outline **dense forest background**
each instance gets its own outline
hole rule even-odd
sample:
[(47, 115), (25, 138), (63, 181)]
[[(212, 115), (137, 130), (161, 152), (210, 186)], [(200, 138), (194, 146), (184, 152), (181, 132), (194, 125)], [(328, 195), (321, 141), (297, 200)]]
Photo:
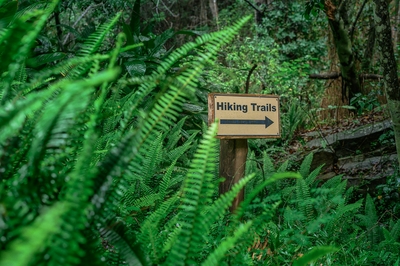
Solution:
[[(0, 265), (400, 265), (400, 94), (398, 66), (400, 62), (400, 0), (189, 0), (21, 1), (0, 0)], [(280, 95), (281, 139), (249, 139), (245, 176), (235, 183), (228, 181), (229, 190), (220, 194), (219, 152), (218, 123), (207, 124), (207, 96), (211, 92)], [(245, 199), (233, 209), (232, 204), (239, 193), (243, 193)]]

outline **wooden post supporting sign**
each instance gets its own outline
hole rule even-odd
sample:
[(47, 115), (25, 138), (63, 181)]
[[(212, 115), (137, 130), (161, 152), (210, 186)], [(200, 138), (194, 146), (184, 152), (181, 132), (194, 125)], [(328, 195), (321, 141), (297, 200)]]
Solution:
[[(248, 146), (247, 139), (221, 139), (220, 144), (220, 153), (219, 176), (226, 179), (219, 185), (219, 191), (220, 195), (224, 194), (231, 189), (234, 184), (239, 182), (240, 179), (244, 177), (245, 173), (245, 167), (247, 156), (248, 150)], [(235, 199), (230, 209), (232, 213), (244, 199), (244, 190), (242, 190)]]
[[(210, 93), (208, 96), (208, 118), (209, 124), (218, 121), (218, 132), (216, 137), (221, 139), (220, 144), (220, 156), (219, 175), (226, 180), (220, 184), (219, 193), (223, 194), (230, 190), (232, 186), (245, 176), (245, 167), (248, 150), (247, 138), (280, 138), (279, 96), (267, 95), (237, 94), (228, 94)], [(242, 190), (235, 199), (230, 209), (231, 211), (235, 210), (244, 198), (244, 191)]]

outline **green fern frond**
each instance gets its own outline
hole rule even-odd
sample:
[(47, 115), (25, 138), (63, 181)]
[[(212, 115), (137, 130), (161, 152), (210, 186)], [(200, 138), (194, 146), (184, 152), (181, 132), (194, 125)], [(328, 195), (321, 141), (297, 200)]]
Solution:
[(36, 93), (32, 93), (28, 95), (25, 99), (20, 100), (15, 103), (7, 103), (4, 109), (0, 107), (0, 143), (3, 143), (8, 137), (13, 136), (18, 129), (21, 128), (26, 117), (31, 115), (37, 110), (43, 106), (43, 102), (55, 92), (55, 88), (52, 90), (47, 90)]
[(67, 89), (63, 90), (60, 95), (47, 106), (43, 113), (42, 117), (36, 125), (34, 135), (37, 136), (32, 142), (32, 146), (28, 154), (29, 166), (32, 175), (34, 176), (38, 175), (41, 163), (46, 153), (50, 149), (59, 149), (59, 147), (66, 144), (66, 141), (68, 129), (74, 125), (76, 115), (84, 110), (88, 103), (90, 95), (93, 92), (89, 89), (82, 90), (82, 87), (73, 87), (71, 86)]
[(152, 186), (151, 182), (152, 176), (153, 178), (157, 170), (159, 170), (160, 163), (162, 160), (162, 153), (163, 139), (164, 141), (162, 134), (159, 134), (150, 145), (148, 150), (143, 161), (141, 161), (141, 167), (138, 172), (137, 175), (139, 175), (140, 180), (146, 184), (150, 186)]
[(247, 158), (245, 172), (246, 175), (250, 175), (249, 174), (258, 172), (256, 157), (254, 151), (250, 151), (250, 152)]
[(344, 175), (339, 175), (337, 176), (336, 176), (330, 179), (321, 185), (321, 188), (334, 188), (338, 186), (339, 186), (342, 181), (342, 176)]
[(180, 138), (182, 134), (182, 128), (186, 120), (186, 117), (184, 117), (176, 123), (176, 125), (167, 133), (168, 132), (165, 133), (168, 140), (165, 146), (166, 150), (170, 150), (176, 147), (176, 145), (180, 139)]
[(313, 153), (311, 153), (307, 155), (300, 166), (300, 168), (299, 173), (305, 178), (309, 176), (311, 164), (313, 159)]
[(398, 221), (391, 227), (390, 234), (395, 241), (400, 242), (399, 238), (400, 236), (400, 220), (396, 220)]
[[(0, 76), (7, 70), (7, 74), (3, 79), (2, 97), (0, 103), (0, 105), (4, 105), (8, 101), (18, 94), (18, 91), (10, 92), (11, 85), (25, 59), (28, 55), (33, 45), (36, 38), (43, 27), (52, 11), (55, 7), (58, 1), (55, 0), (49, 3), (49, 7), (46, 11), (42, 10), (38, 10), (37, 12), (32, 12), (22, 18), (15, 21), (7, 32), (0, 41), (0, 49), (2, 57), (0, 65)], [(31, 22), (24, 22), (29, 18), (33, 18), (37, 16), (35, 23)], [(8, 51), (5, 54), (4, 51)]]
[(157, 192), (156, 194), (148, 194), (140, 198), (138, 198), (129, 203), (130, 208), (131, 207), (135, 207), (140, 208), (154, 206), (156, 202), (160, 200), (160, 196)]
[(242, 235), (248, 232), (250, 227), (252, 226), (252, 222), (248, 222), (245, 224), (241, 224), (235, 231), (233, 235), (228, 237), (221, 243), (219, 245), (207, 258), (201, 265), (207, 266), (211, 266), (218, 265), (219, 263), (224, 257), (227, 251), (233, 248)]
[[(94, 214), (88, 215), (87, 208), (89, 205), (90, 199), (93, 193), (93, 181), (97, 168), (90, 168), (93, 153), (97, 136), (97, 118), (101, 109), (95, 104), (97, 108), (91, 116), (85, 136), (85, 140), (83, 144), (83, 148), (77, 159), (74, 170), (69, 174), (69, 180), (66, 184), (61, 200), (71, 206), (68, 212), (63, 214), (62, 218), (63, 222), (60, 226), (60, 230), (52, 237), (52, 244), (46, 252), (50, 257), (50, 262), (55, 265), (78, 264), (82, 256), (82, 252), (79, 247), (84, 241), (83, 231), (87, 225), (88, 221)], [(93, 87), (114, 79), (120, 73), (116, 70), (107, 70), (87, 80), (65, 84), (64, 91), (77, 93), (86, 90), (90, 91)], [(92, 204), (96, 207), (102, 200), (101, 198), (92, 199)], [(67, 238), (69, 243), (67, 247), (63, 246)]]
[[(139, 105), (143, 100), (158, 84), (160, 79), (163, 79), (167, 71), (173, 66), (182, 58), (194, 49), (201, 46), (204, 46), (204, 52), (198, 55), (199, 60), (192, 62), (188, 69), (177, 78), (179, 80), (172, 87), (178, 86), (180, 90), (187, 89), (187, 93), (190, 93), (195, 86), (194, 82), (199, 76), (204, 66), (217, 54), (219, 47), (229, 42), (239, 30), (251, 17), (247, 17), (242, 19), (232, 27), (224, 31), (204, 35), (200, 38), (196, 38), (196, 42), (187, 43), (171, 53), (168, 57), (164, 59), (157, 69), (150, 77), (145, 77), (138, 82), (142, 84), (137, 91), (131, 93), (126, 99), (123, 109), (126, 115), (125, 120), (121, 122), (123, 126), (122, 133), (129, 129), (130, 122), (136, 112)], [(129, 80), (124, 82), (129, 84)]]
[[(85, 57), (89, 55), (92, 55), (97, 52), (101, 45), (102, 45), (103, 41), (106, 36), (116, 24), (122, 13), (116, 13), (118, 14), (107, 22), (103, 24), (97, 29), (95, 33), (91, 34), (77, 53), (77, 57)], [(80, 64), (71, 71), (66, 77), (72, 78), (81, 76), (90, 68), (90, 64)]]
[(278, 173), (282, 172), (286, 172), (289, 164), (289, 160), (287, 160), (282, 164), (281, 165), (278, 169), (277, 171)]
[[(140, 246), (136, 244), (130, 239), (126, 237), (126, 233), (128, 229), (126, 225), (120, 221), (111, 220), (99, 231), (100, 235), (104, 240), (113, 245), (114, 251), (120, 255), (117, 259), (112, 259), (108, 260), (111, 264), (121, 265), (125, 264), (130, 265), (135, 265), (142, 266), (151, 265), (149, 259)], [(89, 260), (88, 263), (92, 263)]]
[(160, 203), (163, 202), (164, 199), (167, 194), (167, 192), (170, 187), (170, 182), (172, 177), (172, 173), (173, 173), (175, 167), (176, 161), (173, 161), (171, 165), (168, 168), (166, 172), (161, 180), (159, 187)]
[(263, 172), (266, 177), (276, 172), (274, 165), (269, 155), (268, 155), (266, 151), (263, 151)]
[(215, 135), (217, 130), (217, 126), (214, 122), (200, 144), (192, 162), (183, 187), (183, 192), (181, 209), (182, 211), (180, 215), (179, 222), (182, 228), (178, 237), (175, 242), (167, 259), (167, 264), (184, 265), (194, 263), (194, 259), (198, 256), (199, 247), (201, 247), (203, 237), (206, 232), (207, 224), (204, 223), (204, 217), (202, 213), (205, 207), (210, 203), (214, 188), (213, 183), (213, 175), (216, 165), (216, 151), (215, 147), (216, 143)]
[(297, 205), (302, 214), (306, 217), (308, 221), (312, 220), (314, 216), (314, 212), (313, 207), (311, 203), (311, 198), (310, 191), (309, 187), (304, 179), (298, 179), (296, 185), (296, 199)]
[(379, 240), (379, 235), (378, 218), (376, 209), (372, 198), (368, 193), (366, 198), (365, 205), (365, 225), (367, 229), (368, 233), (369, 240), (371, 241), (371, 244), (378, 244), (380, 239)]
[(104, 39), (106, 36), (111, 30), (115, 25), (119, 19), (122, 13), (118, 12), (115, 16), (105, 23), (100, 26), (99, 27), (96, 31), (96, 32), (89, 36), (77, 54), (78, 57), (84, 57), (96, 53), (102, 44)]
[(29, 67), (36, 68), (40, 66), (42, 66), (48, 63), (64, 59), (67, 55), (67, 54), (60, 52), (56, 52), (52, 53), (42, 54), (32, 58), (30, 58), (27, 60), (26, 61), (27, 66)]
[(250, 180), (254, 178), (255, 174), (251, 174), (240, 179), (238, 183), (234, 184), (230, 190), (224, 194), (219, 197), (210, 207), (206, 208), (203, 214), (204, 226), (207, 231), (213, 223), (217, 221), (217, 219), (223, 216), (225, 212), (231, 205), (234, 199), (238, 194)]
[(32, 80), (28, 86), (34, 86), (34, 84), (39, 83), (48, 78), (54, 75), (60, 75), (64, 77), (68, 75), (76, 66), (81, 65), (86, 65), (93, 62), (97, 60), (102, 61), (109, 59), (111, 55), (101, 55), (95, 54), (97, 55), (90, 55), (83, 57), (75, 57), (65, 60), (61, 61), (61, 62), (54, 66), (43, 69), (33, 75)]
[(328, 232), (332, 232), (335, 231), (335, 228), (337, 225), (342, 223), (342, 217), (348, 213), (352, 212), (359, 209), (362, 205), (362, 201), (364, 201), (361, 199), (355, 203), (346, 205), (343, 204), (338, 206), (336, 213), (335, 213), (333, 218), (329, 222), (327, 225), (327, 230)]
[(146, 219), (142, 224), (138, 238), (139, 243), (144, 247), (148, 248), (152, 257), (156, 263), (161, 260), (164, 252), (163, 247), (165, 246), (165, 242), (168, 236), (166, 233), (167, 231), (163, 234), (161, 229), (163, 225), (162, 222), (167, 218), (171, 211), (175, 206), (179, 199), (176, 194), (169, 199), (165, 201), (153, 212)]
[(305, 181), (308, 186), (311, 186), (320, 172), (322, 168), (325, 165), (321, 165), (315, 169), (306, 177), (305, 176)]
[(36, 260), (37, 254), (41, 252), (43, 248), (50, 244), (49, 238), (58, 231), (62, 222), (62, 215), (69, 212), (70, 206), (62, 202), (58, 202), (42, 213), (32, 224), (22, 229), (20, 237), (11, 242), (7, 250), (0, 252), (0, 264), (3, 265), (14, 266), (29, 265)]
[[(195, 139), (197, 135), (197, 133), (193, 133), (185, 142), (184, 144), (177, 147), (173, 149), (168, 151), (167, 154), (166, 159), (167, 157), (169, 161), (173, 160), (177, 160), (186, 152), (191, 148)], [(167, 147), (166, 149), (168, 150)]]
[(36, 11), (37, 11), (49, 9), (48, 12), (52, 12), (51, 5), (43, 1), (44, 2), (40, 1), (39, 2), (30, 4), (30, 5), (22, 9), (17, 11), (12, 20), (11, 23), (15, 22), (16, 19), (20, 19), (26, 17), (30, 17), (28, 16)]
[(256, 187), (248, 194), (244, 200), (239, 206), (234, 216), (235, 220), (235, 221), (239, 221), (240, 219), (243, 215), (245, 210), (250, 204), (253, 199), (267, 186), (279, 180), (290, 178), (300, 179), (302, 178), (300, 174), (296, 173), (288, 172), (284, 172), (286, 173), (276, 173), (264, 181)]

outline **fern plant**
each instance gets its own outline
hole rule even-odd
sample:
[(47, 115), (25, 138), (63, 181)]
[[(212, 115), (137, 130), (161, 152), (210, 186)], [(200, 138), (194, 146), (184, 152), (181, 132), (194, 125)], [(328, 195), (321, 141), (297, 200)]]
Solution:
[[(120, 90), (132, 81), (119, 76), (120, 70), (115, 67), (118, 54), (128, 48), (122, 48), (123, 36), (118, 37), (115, 50), (103, 55), (94, 55), (105, 36), (118, 19), (118, 15), (108, 22), (89, 38), (78, 58), (68, 60), (51, 69), (45, 69), (28, 78), (24, 70), (24, 58), (57, 1), (50, 8), (27, 11), (2, 32), (0, 44), (17, 46), (19, 56), (3, 61), (1, 76), (2, 120), (0, 166), (2, 170), (1, 201), (5, 211), (0, 213), (5, 225), (1, 228), (2, 252), (0, 262), (9, 265), (72, 265), (81, 264), (102, 265), (105, 260), (117, 264), (149, 263), (145, 255), (134, 245), (136, 233), (127, 227), (127, 212), (153, 203), (162, 215), (175, 205), (179, 194), (171, 194), (171, 188), (180, 184), (179, 178), (173, 178), (182, 155), (192, 147), (196, 134), (186, 134), (187, 141), (181, 146), (177, 146), (181, 135), (183, 122), (179, 123), (173, 135), (167, 137), (167, 133), (174, 126), (186, 97), (193, 94), (195, 83), (205, 65), (212, 61), (221, 45), (228, 42), (249, 18), (243, 19), (233, 27), (220, 32), (204, 36), (195, 43), (188, 44), (170, 55), (154, 74), (141, 80), (141, 86), (123, 99), (119, 97)], [(195, 56), (186, 69), (174, 78), (165, 78), (164, 72), (196, 47), (202, 47), (202, 51)], [(215, 203), (214, 207), (206, 210), (204, 201), (199, 206), (196, 215), (204, 210), (212, 214), (213, 220), (217, 219), (216, 210), (223, 206), (228, 206), (235, 193), (245, 185), (244, 181), (230, 194)], [(164, 257), (169, 254), (166, 262), (176, 263), (175, 255), (181, 248), (185, 238), (176, 232), (176, 244), (163, 248)], [(198, 178), (210, 178), (206, 172), (197, 172), (196, 164), (188, 174), (187, 184)], [(191, 197), (184, 203), (188, 206), (174, 220), (186, 221), (190, 211)], [(222, 252), (233, 243), (229, 242), (221, 247), (212, 257), (212, 261), (220, 259)], [(146, 98), (161, 82), (162, 86), (155, 99), (150, 101)], [(165, 142), (169, 150), (164, 152), (171, 159), (165, 162), (159, 154)], [(155, 188), (160, 165), (165, 169), (159, 188)], [(140, 196), (153, 191), (157, 196), (131, 198), (132, 194), (141, 189)], [(211, 154), (205, 165), (213, 168), (215, 157)], [(32, 24), (16, 34), (11, 33), (27, 26), (28, 17)], [(199, 160), (204, 149), (208, 149), (207, 143), (200, 147)], [(185, 195), (189, 195), (193, 192), (186, 184)], [(205, 226), (197, 220), (192, 220), (196, 227)], [(109, 118), (104, 112), (109, 110), (114, 112)], [(191, 253), (186, 257), (189, 262), (195, 254)], [(194, 239), (192, 246), (198, 246), (198, 239)], [(213, 138), (210, 132), (206, 142)], [(211, 193), (205, 185), (206, 195)], [(231, 239), (238, 239), (238, 233)], [(205, 225), (212, 225), (212, 220)]]

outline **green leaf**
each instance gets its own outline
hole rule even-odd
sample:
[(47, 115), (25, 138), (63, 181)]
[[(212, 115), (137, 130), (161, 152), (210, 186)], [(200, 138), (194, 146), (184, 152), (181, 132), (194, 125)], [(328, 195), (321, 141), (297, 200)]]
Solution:
[(319, 246), (315, 247), (307, 253), (302, 256), (302, 257), (298, 259), (293, 262), (293, 266), (304, 266), (311, 262), (312, 262), (330, 253), (335, 252), (339, 249), (338, 248), (330, 246)]
[(52, 62), (60, 60), (66, 57), (66, 54), (61, 52), (53, 52), (55, 53), (51, 53), (43, 54), (39, 55), (33, 58), (29, 58), (26, 62), (27, 67), (30, 67), (35, 68), (46, 64)]
[(139, 36), (140, 32), (140, 10), (141, 2), (140, 0), (136, 0), (133, 8), (131, 14), (130, 22), (129, 26), (130, 28), (130, 32), (136, 35), (137, 36)]
[(131, 77), (140, 77), (144, 75), (146, 71), (146, 65), (144, 61), (140, 60), (131, 60), (129, 61), (128, 61), (124, 64), (127, 70)]

